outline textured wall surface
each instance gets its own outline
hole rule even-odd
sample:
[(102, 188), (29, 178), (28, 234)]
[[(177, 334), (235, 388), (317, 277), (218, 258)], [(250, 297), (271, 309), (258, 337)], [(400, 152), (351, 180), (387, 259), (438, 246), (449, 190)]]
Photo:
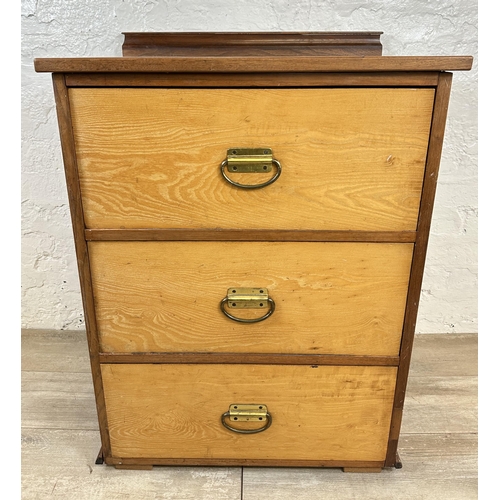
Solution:
[(35, 74), (32, 66), (34, 57), (121, 56), (122, 31), (383, 31), (382, 40), (385, 55), (474, 55), (473, 71), (455, 73), (452, 92), (417, 328), (417, 332), (477, 332), (477, 3), (470, 0), (385, 0), (365, 2), (346, 0), (331, 1), (315, 0), (276, 1), (208, 0), (22, 0), (22, 327), (27, 328), (77, 329), (83, 327), (83, 315), (50, 74)]

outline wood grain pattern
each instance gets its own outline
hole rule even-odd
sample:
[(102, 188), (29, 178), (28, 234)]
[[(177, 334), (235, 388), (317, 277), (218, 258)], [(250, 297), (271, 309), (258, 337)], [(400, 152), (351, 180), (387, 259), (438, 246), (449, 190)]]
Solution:
[(85, 72), (188, 72), (192, 73), (207, 72), (241, 72), (246, 73), (281, 72), (354, 72), (407, 71), (451, 71), (470, 70), (473, 62), (472, 56), (371, 56), (367, 57), (351, 56), (332, 57), (326, 56), (296, 57), (219, 57), (215, 56), (199, 58), (193, 57), (98, 57), (76, 58), (35, 58), (34, 63), (35, 71), (60, 73)]
[[(192, 242), (89, 242), (96, 310), (102, 352), (182, 351), (299, 353), (318, 354), (398, 355), (413, 244), (340, 243)], [(265, 286), (276, 304), (276, 312), (263, 322), (249, 325), (231, 321), (218, 309), (230, 286), (248, 287)], [(245, 318), (245, 313), (262, 316), (262, 310), (250, 309), (237, 314)]]
[[(112, 453), (113, 457), (176, 458), (220, 458), (342, 460), (382, 460), (385, 456), (397, 367), (336, 367), (208, 365), (103, 365), (102, 369), (107, 407)], [(243, 435), (233, 433), (224, 428), (220, 422), (221, 415), (228, 410), (229, 405), (237, 402), (260, 403), (266, 404), (273, 417), (272, 427), (259, 434)]]
[[(72, 88), (70, 92), (76, 146), (86, 226), (90, 228), (204, 228), (311, 229), (412, 231), (416, 226), (434, 96), (434, 89), (98, 89)], [(228, 148), (270, 146), (284, 169), (277, 182), (265, 188), (250, 191), (233, 187), (222, 178), (219, 168)], [(233, 179), (240, 182), (258, 183), (270, 174), (240, 174)]]

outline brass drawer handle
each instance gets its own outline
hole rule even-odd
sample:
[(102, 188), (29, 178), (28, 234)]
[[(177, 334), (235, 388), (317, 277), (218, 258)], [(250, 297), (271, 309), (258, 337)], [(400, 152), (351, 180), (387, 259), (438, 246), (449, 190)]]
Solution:
[[(281, 174), (281, 165), (279, 161), (273, 158), (271, 148), (232, 148), (227, 150), (227, 158), (220, 164), (221, 173), (225, 180), (234, 186), (246, 189), (253, 189), (262, 188), (275, 182)], [(276, 174), (266, 182), (258, 184), (242, 184), (232, 180), (226, 173), (226, 166), (228, 172), (245, 173), (265, 173), (271, 171), (273, 164), (276, 168)]]
[[(268, 411), (266, 405), (246, 404), (231, 404), (228, 411), (222, 414), (221, 421), (224, 427), (233, 432), (244, 434), (252, 434), (264, 431), (270, 427), (272, 423), (272, 419), (271, 415)], [(227, 422), (228, 418), (231, 421), (237, 422), (260, 421), (265, 422), (264, 426), (254, 429), (241, 429), (230, 426)]]
[[(227, 290), (227, 295), (220, 301), (220, 307), (223, 313), (231, 320), (243, 323), (256, 323), (264, 320), (271, 316), (275, 309), (275, 303), (271, 297), (269, 296), (267, 288), (239, 288), (235, 287)], [(234, 316), (228, 312), (227, 308), (235, 309), (248, 308), (264, 308), (266, 304), (269, 305), (268, 311), (261, 317), (250, 319), (242, 318)]]

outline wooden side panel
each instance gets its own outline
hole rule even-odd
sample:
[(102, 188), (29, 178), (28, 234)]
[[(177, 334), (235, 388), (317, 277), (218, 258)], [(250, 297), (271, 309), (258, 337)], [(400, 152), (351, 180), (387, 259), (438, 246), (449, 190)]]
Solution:
[(107, 432), (106, 412), (102, 387), (102, 382), (98, 355), (99, 347), (91, 281), (88, 249), (85, 237), (85, 232), (84, 218), (80, 187), (78, 179), (77, 161), (76, 157), (68, 91), (63, 74), (53, 74), (53, 86), (65, 172), (68, 197), (71, 216), (83, 305), (91, 369), (94, 387), (95, 398), (102, 445), (102, 450), (105, 456), (109, 454), (109, 436)]
[[(96, 310), (102, 352), (157, 352), (166, 351), (189, 352), (237, 352), (382, 355), (398, 356), (413, 248), (413, 244), (284, 242), (89, 242)], [(260, 323), (244, 324), (230, 320), (221, 312), (219, 305), (229, 287), (266, 287), (277, 306), (273, 315)], [(262, 310), (232, 310), (240, 317), (263, 316)]]
[(436, 189), (446, 122), (452, 79), (452, 73), (441, 73), (436, 91), (434, 110), (429, 143), (429, 151), (426, 166), (421, 205), (417, 230), (417, 235), (409, 285), (408, 298), (400, 353), (401, 357), (397, 383), (393, 415), (393, 421), (386, 462), (386, 466), (391, 466), (396, 462), (397, 447), (401, 423), (401, 417), (408, 377), (422, 283)]
[[(386, 89), (382, 88), (324, 89), (183, 89), (71, 88), (70, 92), (77, 154), (87, 228), (212, 228), (373, 230), (378, 231), (413, 231), (416, 227), (434, 95), (434, 89)], [(236, 188), (223, 179), (219, 167), (231, 147), (270, 147), (284, 168), (281, 177), (269, 187), (253, 190)], [(239, 174), (233, 178), (242, 183), (260, 183), (267, 174)]]
[[(102, 365), (111, 443), (113, 457), (131, 458), (162, 458), (268, 459), (377, 461), (385, 458), (396, 375), (396, 367), (345, 367), (205, 365)], [(273, 420), (270, 428), (258, 434), (242, 435), (226, 430), (221, 423), (221, 416), (234, 403), (266, 404)]]

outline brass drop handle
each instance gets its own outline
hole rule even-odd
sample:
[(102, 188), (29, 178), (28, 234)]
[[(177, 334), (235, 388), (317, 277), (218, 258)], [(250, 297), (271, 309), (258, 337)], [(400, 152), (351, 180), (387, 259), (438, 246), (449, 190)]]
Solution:
[[(227, 290), (227, 295), (220, 301), (220, 307), (223, 313), (230, 319), (237, 322), (246, 323), (256, 323), (264, 320), (270, 317), (273, 313), (275, 309), (275, 303), (271, 297), (269, 296), (267, 288), (239, 288), (235, 287)], [(248, 319), (235, 316), (228, 312), (228, 308), (232, 309), (253, 308), (264, 309), (267, 304), (269, 308), (265, 314), (261, 317)]]
[[(279, 161), (273, 158), (272, 148), (232, 148), (227, 150), (227, 157), (222, 162), (220, 166), (221, 173), (224, 179), (233, 186), (245, 189), (253, 189), (262, 188), (275, 182), (281, 174), (282, 167)], [(257, 184), (242, 184), (233, 180), (226, 174), (226, 170), (233, 173), (264, 173), (272, 171), (273, 165), (276, 169), (276, 173), (270, 179), (265, 182)]]
[[(231, 404), (228, 411), (222, 414), (221, 419), (222, 425), (227, 429), (235, 433), (248, 434), (253, 434), (265, 431), (267, 429), (272, 425), (272, 417), (268, 410), (266, 405), (260, 404)], [(235, 422), (244, 422), (259, 421), (264, 422), (264, 426), (254, 429), (242, 429), (233, 427), (228, 424), (228, 420)]]

